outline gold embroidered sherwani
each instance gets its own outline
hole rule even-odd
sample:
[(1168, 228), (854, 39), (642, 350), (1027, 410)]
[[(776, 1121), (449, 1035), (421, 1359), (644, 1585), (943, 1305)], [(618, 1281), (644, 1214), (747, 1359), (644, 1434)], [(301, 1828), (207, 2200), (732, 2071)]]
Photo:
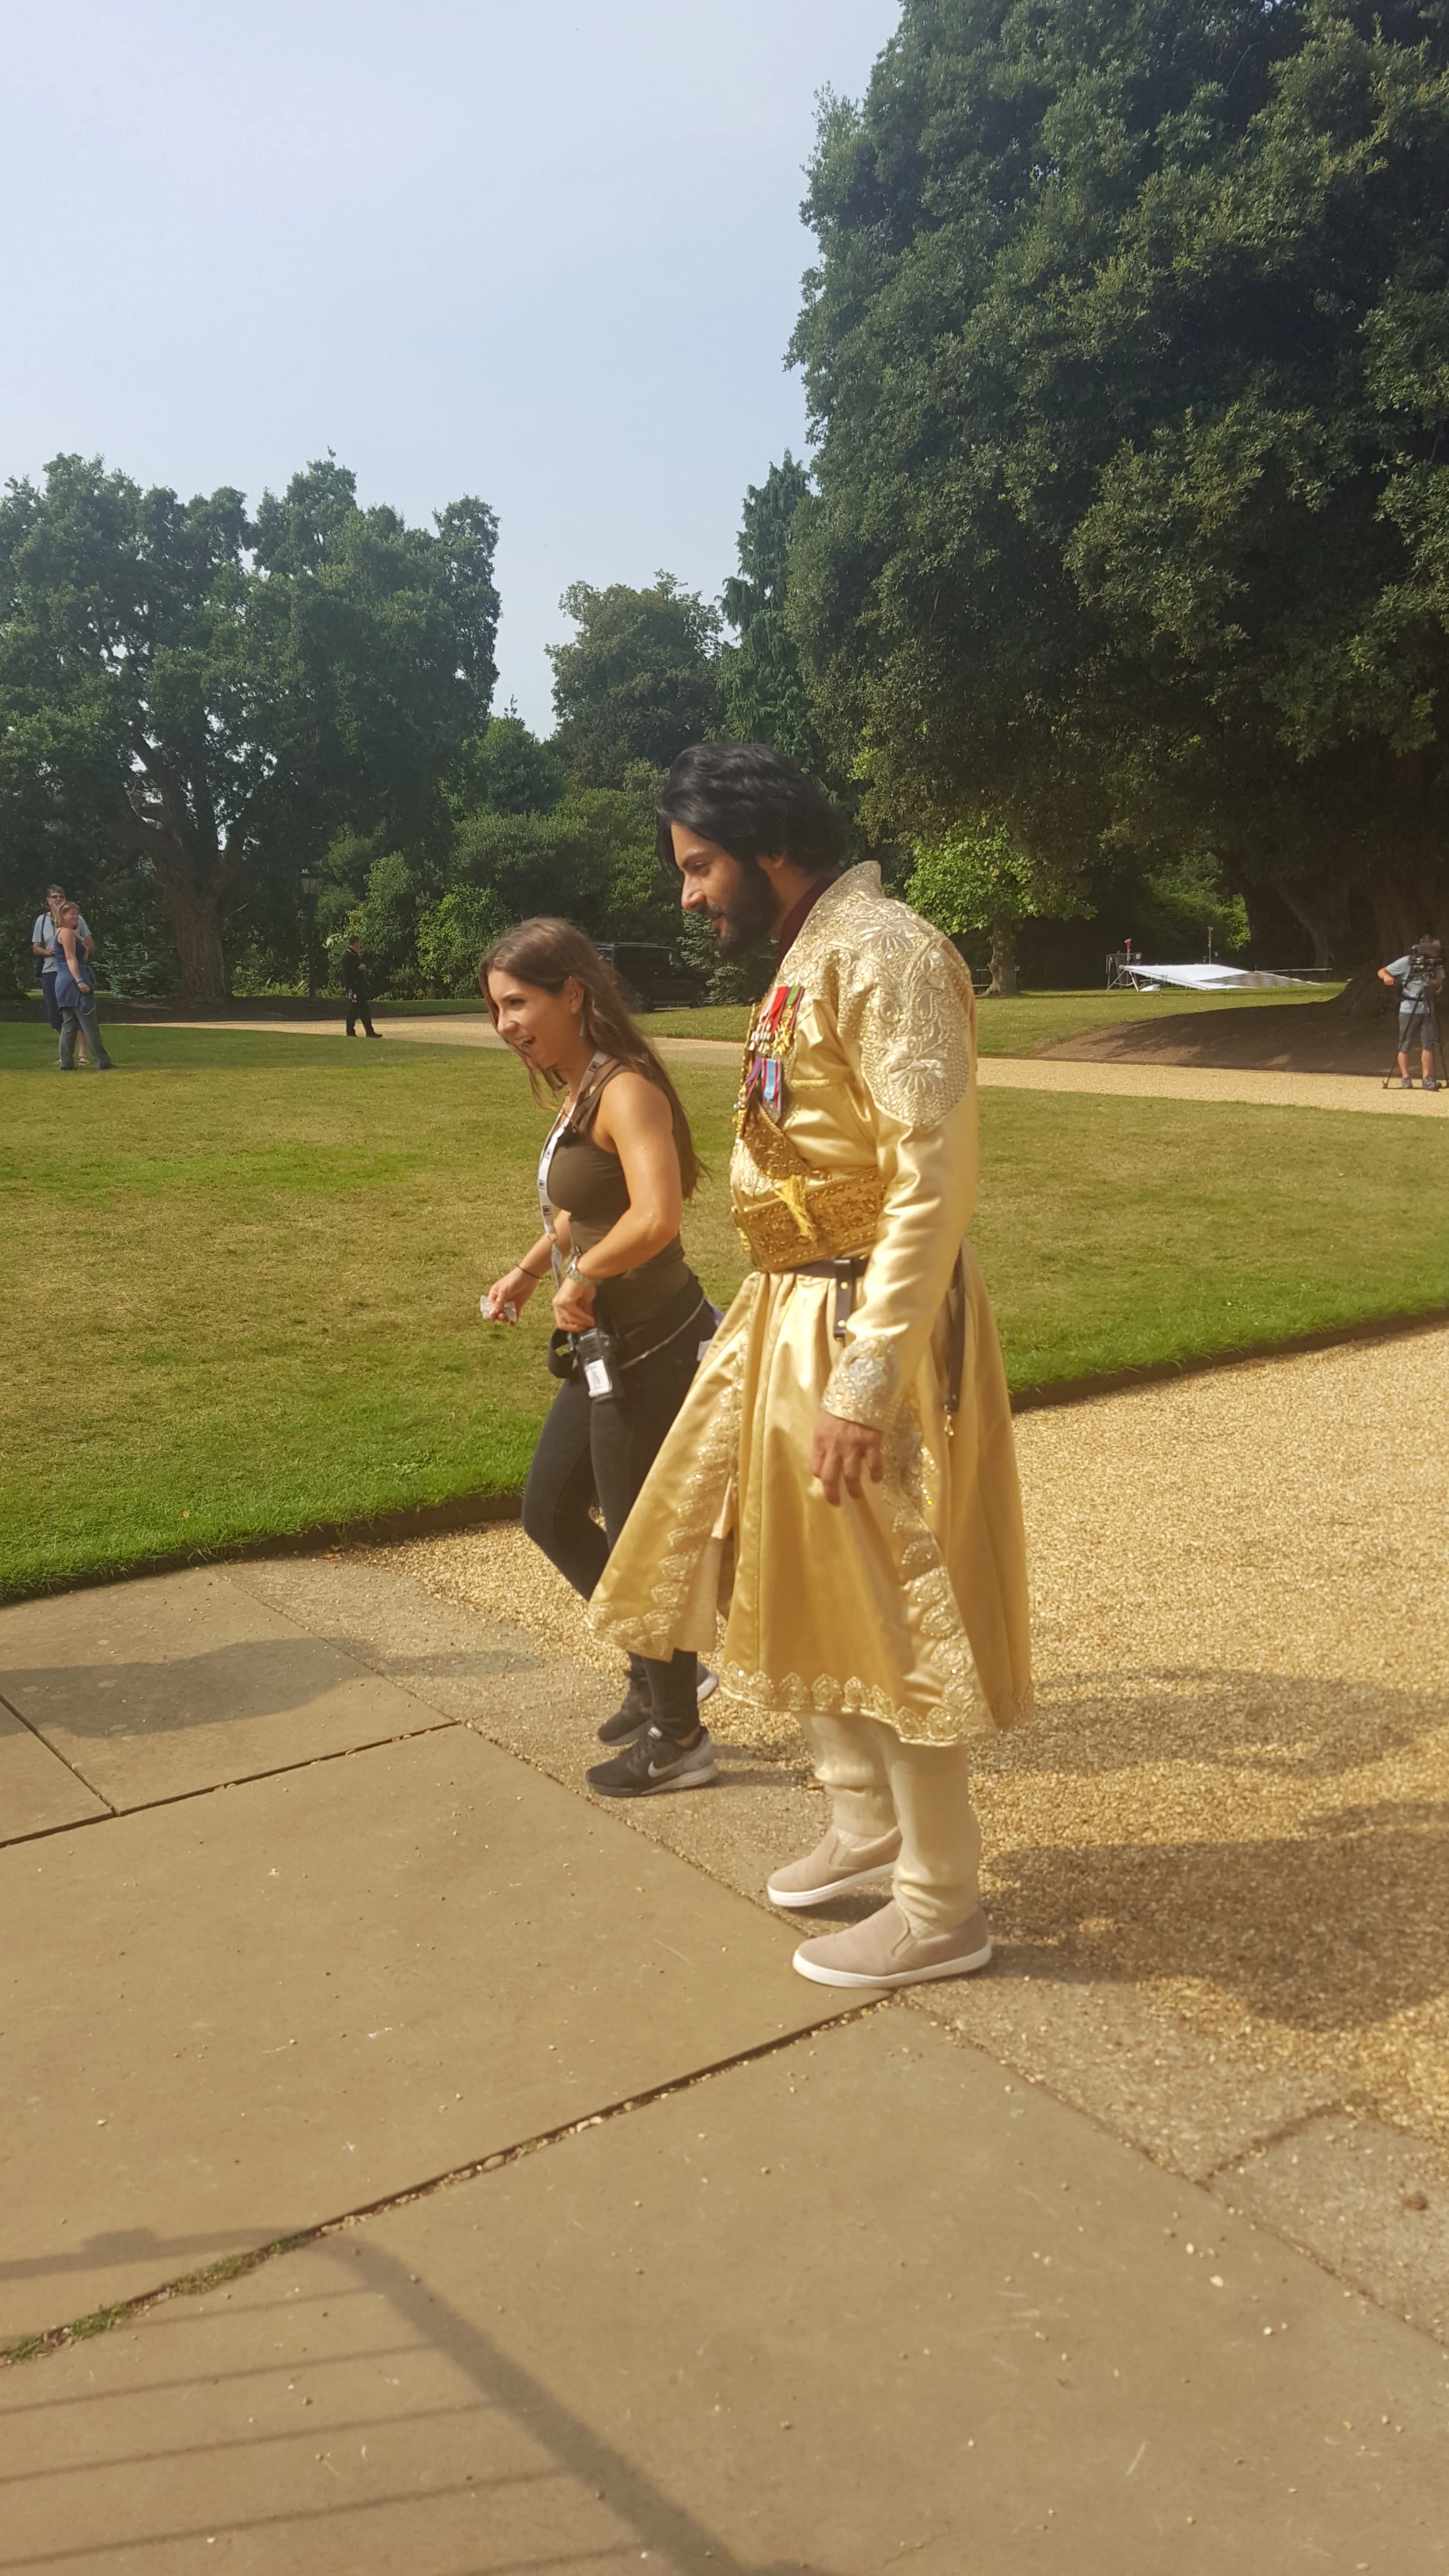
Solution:
[[(725, 1615), (721, 1688), (774, 1720), (847, 1711), (885, 1721), (906, 1744), (948, 1744), (1016, 1724), (1031, 1712), (1025, 1556), (1007, 1390), (989, 1305), (967, 1237), (978, 1179), (974, 1006), (970, 976), (948, 939), (884, 892), (870, 863), (849, 870), (813, 906), (754, 1022), (730, 1175), (734, 1215), (756, 1262), (710, 1347), (593, 1596), (595, 1627), (622, 1646), (659, 1659), (685, 1648), (716, 1661), (719, 1613)], [(830, 1507), (808, 1465), (820, 1405), (884, 1432), (885, 1478)], [(835, 1283), (797, 1273), (799, 1263), (869, 1255), (842, 1341), (835, 1336)], [(954, 1280), (964, 1275), (967, 1347), (959, 1411), (946, 1410)]]

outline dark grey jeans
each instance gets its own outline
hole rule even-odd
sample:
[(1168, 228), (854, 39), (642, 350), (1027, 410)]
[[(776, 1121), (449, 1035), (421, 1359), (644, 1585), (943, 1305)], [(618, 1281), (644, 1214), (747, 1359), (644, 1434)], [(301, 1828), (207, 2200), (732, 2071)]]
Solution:
[[(624, 1373), (621, 1397), (595, 1402), (581, 1378), (563, 1383), (543, 1427), (525, 1487), (521, 1514), (525, 1532), (585, 1599), (590, 1598), (659, 1449), (688, 1392), (709, 1316)], [(668, 1663), (630, 1656), (631, 1679), (647, 1680), (656, 1726), (673, 1741), (688, 1741), (699, 1725), (697, 1659), (692, 1652), (676, 1652)], [(590, 1514), (596, 1501), (604, 1517), (602, 1529)]]
[(83, 1034), (92, 1066), (97, 1069), (109, 1069), (113, 1063), (100, 1036), (94, 996), (62, 1006), (59, 1063), (62, 1069), (73, 1069), (77, 1034)]

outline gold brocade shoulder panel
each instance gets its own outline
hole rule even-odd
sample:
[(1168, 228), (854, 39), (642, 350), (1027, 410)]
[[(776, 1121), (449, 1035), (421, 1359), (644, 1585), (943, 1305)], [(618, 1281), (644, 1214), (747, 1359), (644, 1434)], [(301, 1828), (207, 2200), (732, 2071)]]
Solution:
[(834, 1015), (843, 1041), (859, 1061), (863, 1080), (879, 1110), (905, 1126), (939, 1125), (964, 1094), (970, 1078), (973, 1001), (970, 973), (950, 940), (906, 905), (884, 894), (877, 865), (865, 863), (849, 871), (816, 903), (780, 970), (781, 980), (804, 983)]

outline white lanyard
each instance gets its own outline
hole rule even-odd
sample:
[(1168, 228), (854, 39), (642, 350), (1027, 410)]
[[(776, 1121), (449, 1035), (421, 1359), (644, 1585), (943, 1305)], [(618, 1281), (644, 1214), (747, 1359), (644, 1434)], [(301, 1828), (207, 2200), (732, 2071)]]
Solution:
[(544, 1229), (554, 1249), (554, 1266), (556, 1276), (560, 1267), (556, 1239), (556, 1213), (549, 1195), (549, 1177), (554, 1152), (561, 1137), (568, 1126), (589, 1079), (596, 1068), (609, 1060), (602, 1050), (595, 1052), (581, 1079), (573, 1102), (561, 1110), (543, 1145), (537, 1172), (537, 1190)]

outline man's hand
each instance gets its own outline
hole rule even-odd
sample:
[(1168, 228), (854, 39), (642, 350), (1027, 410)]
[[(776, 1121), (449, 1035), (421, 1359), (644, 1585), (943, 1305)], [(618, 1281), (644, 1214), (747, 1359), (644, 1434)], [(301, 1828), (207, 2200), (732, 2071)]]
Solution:
[(810, 1458), (810, 1472), (820, 1481), (828, 1504), (840, 1506), (843, 1488), (854, 1499), (862, 1498), (863, 1472), (868, 1470), (871, 1481), (879, 1484), (883, 1475), (883, 1445), (881, 1429), (839, 1417), (822, 1408), (817, 1417)]

